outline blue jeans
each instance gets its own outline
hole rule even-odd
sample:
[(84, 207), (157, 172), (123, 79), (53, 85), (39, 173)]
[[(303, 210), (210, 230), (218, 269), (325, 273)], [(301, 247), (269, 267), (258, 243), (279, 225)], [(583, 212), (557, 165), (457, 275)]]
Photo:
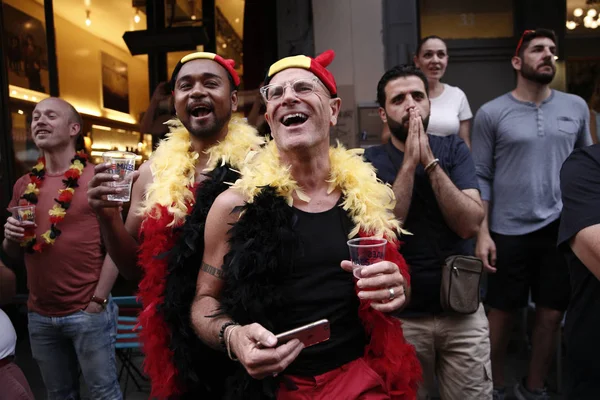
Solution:
[(48, 317), (32, 312), (28, 313), (30, 342), (33, 356), (40, 368), (43, 380), (47, 390), (48, 400), (79, 400), (79, 365), (92, 400), (121, 400), (122, 396), (117, 375), (115, 353), (117, 306), (111, 301), (103, 312), (93, 314), (80, 311), (63, 317)]

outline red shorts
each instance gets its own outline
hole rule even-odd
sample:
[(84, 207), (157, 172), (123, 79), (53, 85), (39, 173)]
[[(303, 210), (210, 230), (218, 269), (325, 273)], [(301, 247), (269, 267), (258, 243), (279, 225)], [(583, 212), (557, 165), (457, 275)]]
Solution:
[[(363, 358), (359, 358), (338, 368), (318, 376), (310, 377), (305, 377), (286, 375), (285, 377), (288, 383), (284, 382), (280, 385), (277, 398), (279, 400), (328, 400), (332, 399), (341, 400), (389, 400), (390, 397), (382, 379), (375, 371), (370, 368)], [(297, 388), (291, 388), (292, 382)]]

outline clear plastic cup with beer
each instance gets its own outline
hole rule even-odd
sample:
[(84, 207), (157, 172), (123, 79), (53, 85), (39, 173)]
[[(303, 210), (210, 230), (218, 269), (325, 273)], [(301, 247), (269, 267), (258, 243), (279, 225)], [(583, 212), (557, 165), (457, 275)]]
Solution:
[(355, 278), (360, 279), (361, 277), (361, 271), (364, 266), (370, 265), (385, 260), (385, 248), (387, 243), (386, 239), (374, 237), (367, 237), (363, 238), (358, 238), (352, 239), (347, 242), (350, 253), (350, 261), (352, 262), (353, 270), (353, 274)]
[(32, 222), (24, 227), (24, 233), (25, 237), (35, 236), (35, 212), (36, 206), (32, 204), (27, 205), (17, 206), (8, 208), (8, 211), (11, 212), (13, 218), (21, 222)]
[(104, 163), (110, 164), (110, 168), (106, 172), (110, 174), (119, 176), (117, 180), (109, 182), (108, 186), (120, 189), (118, 193), (107, 195), (107, 201), (128, 202), (130, 201), (133, 173), (135, 169), (136, 154), (130, 152), (120, 151), (108, 151), (103, 154)]

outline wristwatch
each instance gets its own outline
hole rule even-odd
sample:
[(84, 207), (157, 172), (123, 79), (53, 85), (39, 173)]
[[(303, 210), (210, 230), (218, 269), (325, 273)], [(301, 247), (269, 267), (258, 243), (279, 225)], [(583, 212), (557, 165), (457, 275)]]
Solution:
[(97, 296), (93, 295), (91, 299), (91, 302), (94, 302), (98, 304), (104, 309), (106, 308), (108, 301), (108, 299), (104, 299)]

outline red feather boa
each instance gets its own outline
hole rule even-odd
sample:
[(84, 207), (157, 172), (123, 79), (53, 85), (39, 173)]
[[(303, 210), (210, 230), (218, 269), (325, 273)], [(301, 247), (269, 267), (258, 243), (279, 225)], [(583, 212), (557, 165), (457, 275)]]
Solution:
[[(168, 259), (164, 257), (157, 257), (172, 249), (177, 239), (168, 225), (173, 219), (165, 207), (160, 207), (161, 219), (149, 218), (144, 221), (141, 230), (142, 241), (139, 252), (139, 263), (144, 271), (144, 276), (139, 285), (139, 297), (143, 305), (139, 320), (142, 327), (153, 327), (149, 329), (141, 329), (140, 336), (145, 354), (144, 369), (151, 382), (151, 397), (160, 398), (167, 398), (171, 396), (181, 394), (181, 390), (177, 385), (177, 369), (173, 362), (172, 353), (169, 347), (170, 333), (166, 324), (157, 310), (157, 305), (162, 303)], [(371, 308), (369, 301), (361, 301), (359, 314), (370, 340), (365, 349), (365, 359), (373, 370), (381, 376), (386, 384), (393, 400), (410, 400), (415, 399), (422, 373), (414, 348), (404, 338), (399, 320)], [(410, 285), (410, 277), (407, 264), (397, 250), (397, 243), (388, 243), (386, 249), (386, 260), (396, 263), (408, 286)]]
[[(365, 349), (365, 359), (369, 366), (382, 377), (393, 400), (411, 400), (416, 398), (417, 390), (422, 377), (422, 372), (414, 347), (404, 339), (400, 320), (370, 308), (370, 301), (361, 301), (359, 315), (370, 340)], [(408, 287), (410, 283), (409, 269), (404, 259), (398, 251), (398, 242), (392, 243), (388, 241), (386, 248), (386, 260), (393, 262), (397, 265)], [(361, 232), (359, 236), (364, 237), (368, 236)]]
[(168, 258), (159, 256), (169, 251), (175, 245), (177, 238), (173, 233), (173, 227), (167, 226), (172, 222), (173, 217), (164, 206), (159, 206), (161, 218), (146, 218), (143, 223), (140, 232), (141, 241), (138, 262), (145, 274), (140, 282), (138, 296), (142, 303), (143, 308), (139, 316), (139, 321), (142, 327), (140, 338), (145, 356), (144, 363), (144, 371), (151, 381), (151, 393), (150, 397), (162, 399), (182, 393), (177, 384), (177, 369), (173, 362), (173, 352), (169, 349), (170, 335), (169, 328), (162, 317), (157, 311), (157, 305), (162, 304), (167, 272)]

